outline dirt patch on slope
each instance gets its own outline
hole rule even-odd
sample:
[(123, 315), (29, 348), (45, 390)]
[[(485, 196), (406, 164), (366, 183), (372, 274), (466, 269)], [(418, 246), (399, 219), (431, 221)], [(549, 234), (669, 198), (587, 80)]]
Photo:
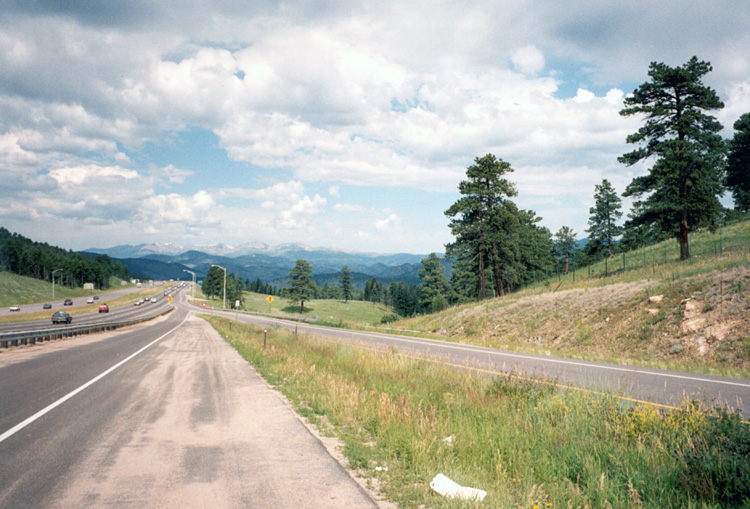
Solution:
[(580, 354), (594, 354), (595, 358), (645, 360), (653, 361), (672, 360), (690, 365), (701, 365), (738, 368), (750, 373), (750, 266), (739, 266), (702, 275), (670, 281), (641, 281), (630, 283), (620, 283), (594, 288), (565, 290), (518, 298), (508, 297), (486, 301), (467, 306), (457, 313), (437, 315), (431, 325), (434, 332), (464, 342), (500, 348), (525, 348), (561, 353), (574, 357)]

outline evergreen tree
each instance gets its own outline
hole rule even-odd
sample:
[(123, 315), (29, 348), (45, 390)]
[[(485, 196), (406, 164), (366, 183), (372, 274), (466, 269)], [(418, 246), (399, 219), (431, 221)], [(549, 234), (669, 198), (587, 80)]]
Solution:
[(341, 270), (339, 280), (344, 299), (346, 304), (352, 297), (352, 277), (351, 270), (345, 265)]
[(474, 165), (467, 168), (467, 179), (459, 182), (459, 192), (463, 196), (444, 213), (450, 218), (451, 233), (456, 237), (456, 241), (446, 246), (447, 255), (453, 257), (458, 253), (464, 255), (471, 253), (477, 260), (477, 270), (479, 289), (478, 294), (480, 299), (486, 298), (486, 268), (491, 265), (494, 276), (494, 281), (498, 296), (503, 292), (500, 274), (500, 259), (497, 249), (498, 234), (497, 229), (502, 202), (517, 194), (515, 186), (502, 176), (513, 171), (509, 163), (497, 158), (490, 153), (481, 158), (475, 158)]
[[(231, 272), (227, 277), (226, 297), (230, 308), (237, 308), (236, 303), (239, 301), (241, 307), (244, 300), (243, 296), (244, 284), (241, 279), (237, 277)], [(223, 287), (222, 292), (223, 294)]]
[[(615, 244), (615, 239), (622, 234), (622, 228), (615, 223), (622, 217), (621, 200), (608, 180), (604, 179), (600, 185), (596, 185), (594, 195), (595, 205), (589, 209), (590, 217), (588, 221), (589, 228), (585, 231), (589, 234), (588, 238), (587, 251), (594, 256), (599, 250), (605, 250), (609, 255), (613, 255), (613, 248)], [(592, 247), (588, 249), (590, 243)]]
[(317, 286), (312, 276), (312, 269), (309, 263), (305, 260), (299, 259), (290, 271), (290, 278), (288, 292), (287, 291), (288, 298), (296, 302), (300, 302), (300, 313), (304, 314), (304, 302), (313, 298), (316, 294)]
[(381, 288), (380, 284), (377, 279), (373, 277), (365, 282), (364, 293), (364, 300), (371, 302), (380, 302), (381, 298)]
[(558, 257), (565, 260), (565, 265), (564, 272), (566, 275), (569, 271), (569, 264), (571, 256), (576, 247), (576, 235), (570, 227), (566, 226), (562, 226), (555, 235), (555, 240), (554, 245), (555, 251)]
[(717, 198), (722, 192), (720, 173), (725, 144), (718, 134), (723, 127), (715, 118), (704, 112), (722, 108), (723, 104), (714, 90), (704, 85), (701, 78), (712, 70), (710, 63), (692, 57), (684, 66), (672, 68), (662, 63), (651, 62), (648, 74), (650, 79), (625, 98), (625, 108), (620, 111), (622, 117), (645, 113), (645, 124), (635, 133), (627, 136), (626, 143), (643, 144), (639, 148), (618, 158), (619, 162), (631, 165), (655, 156), (656, 160), (646, 176), (636, 177), (626, 189), (624, 196), (647, 196), (641, 203), (641, 215), (633, 219), (638, 223), (662, 224), (666, 220), (667, 233), (677, 236), (680, 246), (680, 257), (684, 260), (690, 257), (688, 235), (694, 228), (712, 221), (722, 207)]
[(732, 191), (735, 207), (735, 209), (741, 212), (746, 212), (750, 211), (750, 113), (744, 113), (734, 124), (735, 134), (729, 145), (729, 153), (727, 161), (726, 174), (727, 174), (726, 181), (727, 187)]
[(420, 308), (425, 311), (435, 311), (435, 303), (443, 309), (448, 306), (445, 304), (445, 298), (450, 292), (450, 287), (444, 273), (445, 269), (440, 259), (435, 253), (431, 253), (427, 258), (421, 260), (422, 266), (419, 270), (418, 277), (422, 282), (419, 287), (420, 299)]
[(209, 298), (214, 297), (214, 296), (223, 298), (224, 292), (224, 272), (219, 266), (211, 266), (208, 271), (201, 287), (203, 293)]

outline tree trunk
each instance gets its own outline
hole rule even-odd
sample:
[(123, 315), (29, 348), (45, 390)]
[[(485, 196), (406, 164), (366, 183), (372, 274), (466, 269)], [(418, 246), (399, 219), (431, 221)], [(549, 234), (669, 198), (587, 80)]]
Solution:
[(480, 244), (479, 257), (479, 271), (480, 283), (479, 296), (480, 300), (486, 299), (486, 283), (485, 279), (486, 275), (485, 273), (484, 258), (484, 253), (483, 244)]
[(493, 275), (496, 293), (496, 297), (500, 297), (504, 295), (502, 285), (502, 281), (500, 275), (500, 270), (496, 246), (493, 243)]
[(479, 269), (480, 287), (479, 296), (480, 300), (486, 299), (486, 285), (485, 262), (484, 260), (485, 256), (485, 250), (484, 225), (484, 219), (480, 216), (480, 232), (479, 255)]
[(302, 299), (301, 304), (301, 314), (304, 314), (304, 302)]
[(680, 247), (680, 260), (686, 260), (690, 259), (689, 242), (689, 234), (687, 214), (684, 210), (683, 212), (678, 235), (678, 239)]

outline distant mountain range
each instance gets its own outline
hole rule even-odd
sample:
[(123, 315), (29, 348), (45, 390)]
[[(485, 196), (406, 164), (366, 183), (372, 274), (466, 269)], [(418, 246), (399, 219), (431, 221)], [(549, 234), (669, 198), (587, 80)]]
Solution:
[(316, 282), (335, 284), (342, 267), (346, 265), (352, 271), (354, 286), (362, 286), (366, 280), (374, 277), (384, 283), (395, 281), (419, 284), (418, 271), (421, 267), (421, 261), (428, 255), (359, 253), (333, 249), (307, 246), (300, 244), (284, 244), (273, 246), (260, 243), (245, 243), (235, 246), (220, 244), (209, 246), (181, 246), (169, 243), (154, 243), (156, 244), (121, 245), (103, 249), (93, 247), (84, 252), (95, 254), (106, 254), (127, 266), (132, 273), (147, 279), (188, 279), (193, 276), (183, 271), (188, 270), (195, 272), (198, 280), (202, 279), (213, 264), (223, 267), (238, 277), (252, 281), (258, 279), (278, 287), (285, 286), (290, 270), (299, 258), (310, 262)]

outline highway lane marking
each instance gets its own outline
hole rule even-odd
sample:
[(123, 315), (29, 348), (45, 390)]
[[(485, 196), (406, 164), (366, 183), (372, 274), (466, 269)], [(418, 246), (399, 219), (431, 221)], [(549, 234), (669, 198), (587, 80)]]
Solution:
[(0, 443), (20, 431), (40, 418), (73, 397), (114, 371), (140, 354), (166, 337), (182, 326), (192, 314), (191, 310), (181, 323), (161, 336), (102, 373), (33, 415), (2, 434), (0, 436)]
[[(610, 365), (605, 365), (562, 359), (554, 357), (541, 357), (488, 349), (483, 347), (456, 344), (436, 339), (429, 339), (411, 338), (399, 335), (392, 335), (375, 332), (366, 332), (347, 329), (342, 329), (306, 324), (297, 324), (300, 329), (306, 328), (312, 331), (319, 330), (342, 332), (355, 336), (372, 337), (397, 341), (404, 343), (412, 343), (424, 346), (433, 345), (438, 345), (444, 348), (475, 353), (481, 353), (535, 361), (569, 365), (581, 367), (592, 368), (636, 374), (653, 375), (668, 378), (680, 379), (698, 382), (704, 382), (750, 388), (750, 383), (704, 378), (660, 371), (652, 371), (653, 368), (642, 368), (638, 367), (626, 368)], [(248, 316), (257, 320), (272, 323), (293, 324), (297, 323), (278, 319)]]
[[(610, 365), (605, 365), (562, 359), (554, 357), (541, 357), (488, 349), (476, 346), (451, 343), (436, 339), (418, 339), (397, 335), (392, 335), (375, 332), (366, 332), (347, 329), (342, 329), (306, 324), (296, 324), (302, 329), (333, 331), (339, 332), (344, 331), (350, 335), (394, 340), (404, 343), (412, 343), (424, 346), (433, 345), (438, 345), (444, 348), (475, 353), (482, 353), (535, 361), (614, 371), (636, 374), (652, 375), (661, 377), (742, 387), (750, 389), (750, 383), (737, 382), (698, 377), (660, 371), (653, 371), (649, 368), (642, 368), (638, 367), (626, 368)], [(279, 319), (249, 316), (258, 320), (273, 323), (291, 324), (296, 323)]]
[(494, 350), (468, 345), (459, 345), (435, 339), (417, 339), (396, 335), (390, 335), (379, 333), (370, 333), (344, 329), (337, 329), (311, 325), (302, 325), (301, 328), (305, 328), (340, 331), (345, 330), (348, 334), (370, 337), (377, 337), (381, 339), (394, 339), (406, 343), (413, 343), (421, 345), (439, 345), (448, 349), (502, 356), (521, 359), (569, 365), (630, 373), (634, 373), (701, 382), (705, 382), (750, 388), (750, 383), (735, 382), (724, 380), (711, 379), (649, 370), (651, 368), (626, 368), (609, 365), (604, 365), (561, 359), (553, 357), (540, 357)]
[[(424, 356), (412, 355), (400, 352), (396, 355), (418, 361), (427, 362), (439, 365), (498, 376), (504, 376), (508, 378), (532, 382), (569, 390), (590, 394), (601, 397), (612, 397), (624, 401), (661, 408), (672, 411), (678, 411), (682, 408), (674, 406), (612, 393), (594, 390), (530, 377), (526, 377), (505, 372), (471, 366), (463, 364), (458, 364), (440, 360)], [(336, 340), (315, 336), (315, 339), (321, 341), (337, 345), (341, 345), (370, 351), (376, 353), (382, 353), (386, 351), (384, 349), (360, 344), (342, 343)], [(744, 424), (750, 424), (750, 421), (740, 420)], [(705, 415), (710, 415), (705, 412), (699, 412)]]

